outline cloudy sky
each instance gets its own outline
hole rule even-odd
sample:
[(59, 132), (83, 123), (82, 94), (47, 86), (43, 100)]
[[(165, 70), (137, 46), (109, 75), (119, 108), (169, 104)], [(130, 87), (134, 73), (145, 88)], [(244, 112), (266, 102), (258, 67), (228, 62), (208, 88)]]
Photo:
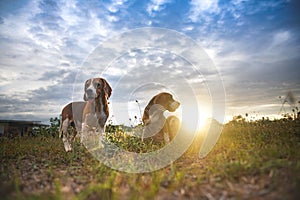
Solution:
[[(169, 91), (190, 110), (195, 105), (187, 100), (195, 97), (201, 118), (224, 114), (225, 119), (229, 119), (234, 115), (249, 113), (253, 117), (277, 116), (282, 105), (279, 96), (284, 97), (290, 90), (296, 100), (300, 100), (300, 18), (297, 10), (300, 5), (297, 0), (204, 0), (192, 1), (170, 0), (156, 0), (146, 1), (142, 0), (82, 1), (54, 1), (50, 0), (28, 1), (9, 1), (1, 0), (0, 8), (0, 119), (40, 120), (46, 123), (50, 117), (58, 117), (62, 107), (71, 101), (82, 101), (84, 81), (88, 78), (102, 76), (113, 86), (113, 94), (111, 98), (111, 119), (118, 123), (129, 123), (129, 118), (140, 117), (139, 108), (143, 109), (152, 96), (160, 91)], [(290, 106), (286, 103), (285, 110), (290, 111)], [(225, 101), (225, 110), (223, 114), (222, 105)], [(179, 111), (184, 113), (184, 107)]]

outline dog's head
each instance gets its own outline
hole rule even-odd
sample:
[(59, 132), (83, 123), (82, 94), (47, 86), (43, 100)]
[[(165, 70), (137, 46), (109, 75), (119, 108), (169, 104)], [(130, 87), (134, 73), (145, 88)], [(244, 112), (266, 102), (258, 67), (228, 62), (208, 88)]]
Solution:
[(174, 112), (180, 105), (180, 103), (179, 102), (174, 100), (172, 95), (168, 93), (164, 92), (162, 93), (161, 93), (155, 96), (155, 98), (153, 100), (153, 104), (158, 104), (162, 106), (167, 110), (171, 112)]
[[(174, 100), (172, 95), (168, 93), (164, 92), (162, 93), (160, 93), (153, 97), (145, 108), (142, 120), (145, 125), (149, 124), (150, 122), (150, 114), (153, 118), (154, 115), (156, 115), (156, 117), (161, 117), (160, 114), (167, 110), (171, 112), (174, 112), (180, 105), (180, 103), (179, 102)], [(153, 120), (156, 121), (158, 120)]]
[(112, 89), (105, 79), (101, 78), (90, 78), (92, 79), (88, 79), (85, 83), (84, 91), (84, 95), (83, 99), (86, 101), (88, 101), (92, 102), (96, 99), (101, 97), (105, 97), (107, 100), (111, 95)]

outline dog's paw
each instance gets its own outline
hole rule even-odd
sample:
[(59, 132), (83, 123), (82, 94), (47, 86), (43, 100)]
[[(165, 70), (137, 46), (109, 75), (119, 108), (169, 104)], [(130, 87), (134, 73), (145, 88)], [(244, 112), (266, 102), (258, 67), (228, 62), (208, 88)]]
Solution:
[(170, 138), (168, 133), (164, 132), (164, 140), (165, 144), (169, 143), (170, 142)]

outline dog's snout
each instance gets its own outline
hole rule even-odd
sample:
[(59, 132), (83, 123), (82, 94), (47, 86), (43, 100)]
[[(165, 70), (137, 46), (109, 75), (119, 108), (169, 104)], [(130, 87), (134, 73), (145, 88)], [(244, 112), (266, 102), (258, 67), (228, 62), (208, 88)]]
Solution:
[(175, 101), (171, 103), (170, 106), (170, 111), (175, 111), (180, 105), (181, 104), (177, 101)]
[(177, 109), (180, 105), (181, 104), (177, 101), (175, 101), (174, 105), (175, 103), (174, 107)]
[(86, 97), (89, 98), (94, 98), (95, 96), (94, 91), (91, 89), (87, 89), (86, 92)]
[(87, 91), (86, 89), (86, 94), (89, 96), (91, 96), (93, 93), (92, 89), (88, 89)]

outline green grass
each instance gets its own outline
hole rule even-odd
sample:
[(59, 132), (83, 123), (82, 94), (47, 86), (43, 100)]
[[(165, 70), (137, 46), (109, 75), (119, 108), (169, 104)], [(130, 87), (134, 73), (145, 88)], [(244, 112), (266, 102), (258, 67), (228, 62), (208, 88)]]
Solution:
[[(116, 171), (102, 164), (92, 157), (82, 145), (76, 143), (75, 149), (71, 152), (65, 153), (61, 139), (42, 136), (38, 137), (0, 138), (0, 191), (1, 199), (158, 199), (218, 199), (222, 198), (229, 199), (292, 199), (299, 195), (298, 189), (300, 185), (300, 123), (296, 121), (281, 121), (272, 122), (268, 121), (251, 123), (230, 123), (225, 125), (221, 136), (217, 144), (209, 155), (203, 159), (198, 159), (198, 152), (201, 141), (201, 137), (196, 138), (189, 151), (171, 165), (159, 170), (149, 173), (132, 174)], [(119, 133), (114, 138), (110, 138), (110, 141), (127, 150), (138, 152), (148, 151), (154, 145), (150, 142), (144, 143), (130, 135), (126, 137)]]

